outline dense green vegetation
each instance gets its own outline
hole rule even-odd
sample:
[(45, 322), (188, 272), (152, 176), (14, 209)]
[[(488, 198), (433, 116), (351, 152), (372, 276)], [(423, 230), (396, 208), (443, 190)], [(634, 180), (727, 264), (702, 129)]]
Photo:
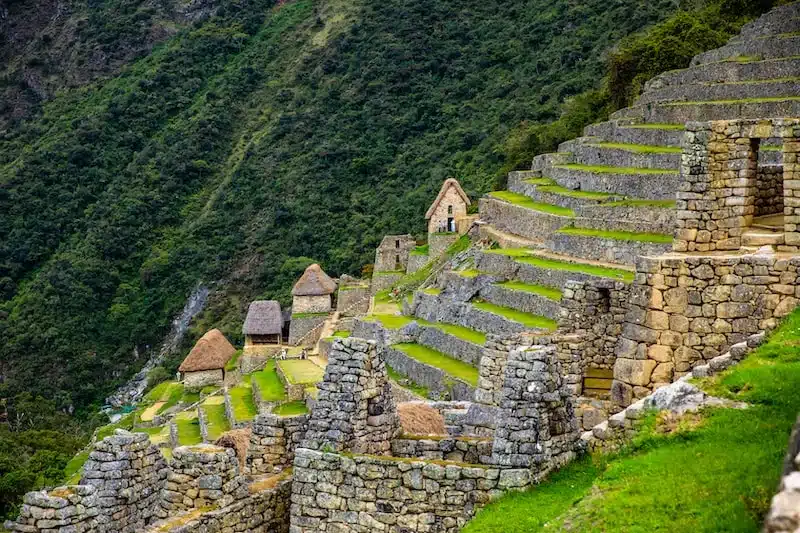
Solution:
[(716, 377), (701, 382), (701, 386), (709, 393), (750, 404), (747, 409), (707, 409), (699, 416), (689, 414), (680, 419), (662, 417), (619, 456), (599, 456), (574, 463), (530, 491), (506, 496), (479, 513), (465, 529), (465, 533), (563, 531), (649, 532), (655, 531), (758, 532), (777, 484), (791, 429), (800, 408), (800, 397), (796, 392), (800, 386), (800, 309), (788, 317), (767, 343), (752, 353), (745, 361)]

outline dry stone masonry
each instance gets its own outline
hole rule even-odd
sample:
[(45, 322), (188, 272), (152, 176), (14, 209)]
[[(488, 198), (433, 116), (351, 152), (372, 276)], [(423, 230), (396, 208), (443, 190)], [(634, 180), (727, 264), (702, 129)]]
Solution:
[(789, 447), (786, 456), (778, 493), (773, 497), (768, 515), (765, 522), (764, 533), (795, 533), (800, 527), (800, 418), (799, 418), (790, 437)]
[(247, 456), (247, 466), (250, 474), (270, 474), (279, 472), (292, 464), (295, 450), (305, 435), (308, 423), (308, 415), (301, 415), (289, 417), (283, 417), (272, 414), (261, 414), (253, 422), (249, 448)]

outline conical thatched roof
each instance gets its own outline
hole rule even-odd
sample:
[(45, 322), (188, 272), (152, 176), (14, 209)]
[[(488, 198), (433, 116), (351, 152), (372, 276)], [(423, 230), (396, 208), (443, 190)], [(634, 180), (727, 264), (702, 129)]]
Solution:
[(242, 331), (244, 335), (269, 335), (278, 334), (282, 333), (283, 321), (280, 305), (277, 301), (272, 300), (266, 301), (251, 301)]
[(319, 264), (312, 264), (306, 269), (304, 273), (295, 285), (292, 291), (292, 296), (315, 296), (326, 295), (334, 293), (336, 289), (336, 284), (321, 268)]
[(179, 372), (191, 372), (207, 370), (214, 370), (223, 369), (225, 365), (236, 351), (235, 347), (230, 343), (218, 329), (212, 329), (202, 336), (195, 345), (179, 367)]
[(462, 198), (466, 205), (470, 205), (471, 201), (462, 188), (457, 180), (453, 178), (447, 178), (444, 182), (436, 198), (426, 213), (425, 218), (428, 219), (432, 217), (436, 210), (436, 209), (443, 199), (448, 190), (453, 187), (461, 198)]

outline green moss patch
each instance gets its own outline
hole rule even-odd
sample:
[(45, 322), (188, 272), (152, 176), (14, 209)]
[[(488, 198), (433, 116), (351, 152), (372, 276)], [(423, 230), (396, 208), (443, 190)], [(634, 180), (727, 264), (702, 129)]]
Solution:
[(557, 288), (533, 284), (529, 284), (517, 281), (507, 281), (509, 282), (498, 283), (497, 286), (511, 290), (527, 292), (539, 295), (555, 301), (560, 301), (562, 297), (562, 291)]
[(422, 292), (429, 295), (437, 296), (442, 293), (441, 289), (439, 289), (434, 287), (430, 287), (422, 290)]
[(622, 231), (602, 230), (590, 228), (573, 228), (561, 228), (556, 232), (562, 234), (598, 238), (628, 241), (660, 243), (671, 243), (673, 240), (673, 236), (664, 234)]
[(573, 210), (563, 207), (534, 201), (530, 197), (509, 191), (496, 191), (489, 193), (489, 196), (496, 199), (510, 203), (514, 205), (552, 215), (568, 217), (576, 216)]
[(549, 318), (529, 313), (522, 312), (512, 308), (497, 305), (487, 302), (477, 302), (472, 304), (478, 309), (495, 314), (516, 322), (520, 323), (529, 328), (539, 328), (553, 330), (557, 327), (557, 323), (553, 320)]
[(474, 386), (477, 386), (478, 376), (478, 369), (464, 362), (449, 356), (441, 352), (422, 345), (411, 343), (402, 343), (391, 346), (416, 360), (435, 367), (450, 375), (460, 379)]

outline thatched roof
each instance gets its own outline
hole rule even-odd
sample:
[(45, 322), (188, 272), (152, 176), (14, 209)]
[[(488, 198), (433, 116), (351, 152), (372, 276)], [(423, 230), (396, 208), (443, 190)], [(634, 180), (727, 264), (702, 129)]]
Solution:
[(471, 202), (469, 198), (463, 190), (457, 180), (453, 178), (447, 178), (444, 182), (436, 198), (426, 213), (425, 218), (428, 219), (432, 217), (441, 201), (442, 201), (449, 188), (454, 187), (456, 191), (466, 204), (470, 206)]
[(235, 347), (230, 343), (218, 329), (212, 329), (202, 336), (195, 345), (179, 367), (179, 372), (190, 372), (223, 369), (225, 365), (236, 351)]
[(247, 454), (249, 447), (252, 428), (246, 428), (234, 429), (224, 433), (214, 442), (215, 445), (227, 448), (231, 448), (235, 451), (240, 467), (244, 469)]
[(319, 264), (312, 264), (306, 269), (304, 273), (295, 285), (292, 291), (292, 296), (315, 296), (326, 295), (334, 293), (336, 289), (336, 284), (321, 268)]
[(267, 335), (278, 334), (282, 333), (283, 321), (280, 305), (277, 301), (271, 300), (266, 301), (265, 300), (251, 302), (242, 330), (244, 335)]

